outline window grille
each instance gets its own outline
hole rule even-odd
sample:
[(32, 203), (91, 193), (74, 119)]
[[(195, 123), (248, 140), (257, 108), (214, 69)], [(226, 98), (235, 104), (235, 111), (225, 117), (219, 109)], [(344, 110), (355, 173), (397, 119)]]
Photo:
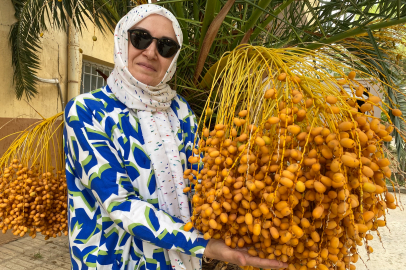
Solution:
[(108, 77), (113, 69), (113, 68), (98, 64), (88, 61), (83, 61), (82, 72), (81, 86), (80, 91), (81, 94), (90, 92), (91, 91), (98, 89), (106, 85), (106, 80), (105, 82), (104, 78), (98, 73), (101, 72)]

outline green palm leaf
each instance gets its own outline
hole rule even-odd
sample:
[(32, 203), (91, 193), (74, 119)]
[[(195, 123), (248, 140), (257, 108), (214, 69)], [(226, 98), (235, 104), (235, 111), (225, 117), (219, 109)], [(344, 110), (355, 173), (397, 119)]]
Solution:
[(15, 90), (17, 98), (21, 98), (24, 94), (29, 99), (39, 92), (35, 88), (37, 80), (35, 76), (40, 64), (39, 59), (36, 53), (40, 48), (38, 23), (37, 25), (31, 25), (30, 23), (33, 19), (32, 13), (28, 12), (31, 8), (36, 6), (31, 3), (27, 3), (14, 1), (13, 3), (16, 11), (16, 16), (23, 17), (25, 20), (20, 20), (13, 24), (10, 31), (9, 40), (12, 46), (12, 63), (15, 68), (13, 77), (16, 88)]

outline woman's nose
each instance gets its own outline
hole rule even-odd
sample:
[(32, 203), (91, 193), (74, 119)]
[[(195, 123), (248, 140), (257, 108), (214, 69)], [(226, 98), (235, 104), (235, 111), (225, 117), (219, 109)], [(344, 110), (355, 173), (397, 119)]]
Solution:
[(143, 52), (144, 55), (149, 59), (157, 59), (158, 55), (157, 57), (158, 50), (157, 52), (156, 42), (158, 41), (154, 40), (153, 41), (150, 45), (150, 46), (146, 48)]

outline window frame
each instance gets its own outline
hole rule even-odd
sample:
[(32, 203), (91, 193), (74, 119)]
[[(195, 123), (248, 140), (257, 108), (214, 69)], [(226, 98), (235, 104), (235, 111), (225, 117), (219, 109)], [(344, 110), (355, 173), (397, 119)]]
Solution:
[[(98, 89), (103, 86), (107, 84), (104, 80), (102, 76), (95, 71), (97, 69), (101, 71), (107, 76), (109, 76), (109, 75), (113, 69), (114, 68), (104, 65), (100, 64), (87, 60), (83, 60), (82, 63), (81, 79), (80, 88), (80, 94), (88, 93), (89, 92)], [(86, 75), (90, 76), (89, 77), (89, 81), (87, 82), (85, 79)], [(92, 87), (93, 83), (93, 80), (96, 80), (95, 87)], [(86, 84), (89, 83), (88, 88), (85, 87), (85, 82)], [(87, 71), (86, 67), (89, 67), (90, 69), (91, 70)], [(101, 85), (98, 84), (100, 84), (100, 80), (102, 81)], [(84, 91), (88, 89), (90, 90), (86, 91)]]

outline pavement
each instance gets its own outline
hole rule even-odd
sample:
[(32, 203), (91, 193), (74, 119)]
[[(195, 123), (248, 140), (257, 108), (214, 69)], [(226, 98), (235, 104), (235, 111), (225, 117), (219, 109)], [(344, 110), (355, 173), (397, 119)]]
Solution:
[(5, 234), (0, 232), (0, 246), (9, 242), (10, 242), (20, 239), (20, 236), (16, 235), (18, 236), (13, 235), (11, 230), (8, 230)]
[(34, 270), (71, 270), (68, 237), (64, 236), (45, 240), (43, 236), (39, 236), (33, 240), (31, 237), (25, 237), (0, 245), (0, 270), (27, 270), (25, 269)]

